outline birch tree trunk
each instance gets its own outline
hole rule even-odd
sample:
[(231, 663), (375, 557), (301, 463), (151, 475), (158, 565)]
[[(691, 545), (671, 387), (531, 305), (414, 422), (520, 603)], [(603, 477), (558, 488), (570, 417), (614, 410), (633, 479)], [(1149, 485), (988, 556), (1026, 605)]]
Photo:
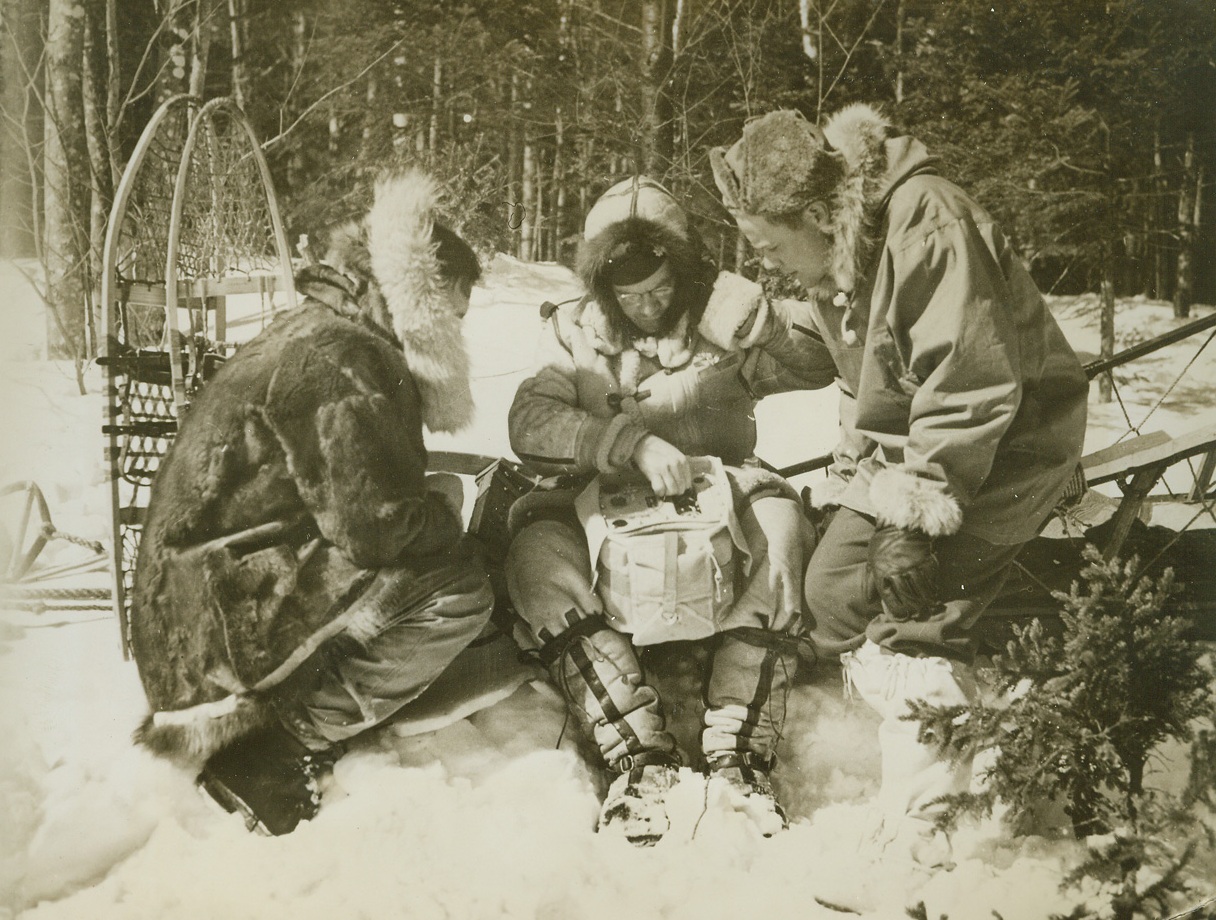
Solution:
[[(123, 102), (122, 72), (119, 39), (119, 23), (117, 13), (117, 0), (105, 0), (105, 36), (107, 69), (105, 95), (105, 122), (112, 138), (118, 130), (122, 114)], [(125, 164), (119, 143), (110, 143), (109, 150), (110, 182), (112, 188), (116, 189), (121, 179)]]
[(246, 108), (251, 95), (251, 81), (247, 58), (248, 34), (248, 0), (228, 0), (229, 35), (231, 46), (232, 68), (232, 97), (240, 108)]
[(1196, 180), (1195, 155), (1195, 140), (1193, 132), (1188, 132), (1179, 197), (1177, 217), (1178, 223), (1179, 250), (1176, 271), (1176, 283), (1173, 300), (1174, 317), (1185, 318), (1189, 316), (1192, 302), (1192, 289), (1194, 272), (1193, 261), (1195, 234), (1194, 216), (1201, 191)]
[(45, 179), (44, 194), (44, 261), (48, 310), (48, 355), (75, 360), (78, 384), (83, 392), (82, 363), (86, 355), (85, 327), (89, 209), (89, 160), (86, 137), (82, 84), (86, 10), (81, 0), (50, 0), (45, 60), (47, 113), (44, 134)]
[(165, 0), (165, 25), (156, 82), (156, 103), (157, 107), (172, 95), (189, 91), (190, 85), (190, 64), (192, 57), (192, 38), (196, 22), (194, 14), (195, 5), (193, 0)]
[(550, 221), (550, 238), (549, 257), (556, 261), (561, 261), (564, 230), (563, 214), (566, 205), (565, 160), (565, 139), (562, 108), (558, 106), (555, 113), (555, 143), (552, 176), (552, 197)]
[(516, 256), (525, 262), (533, 259), (534, 233), (534, 195), (535, 153), (531, 139), (525, 129), (522, 150), (522, 185), (520, 203), (521, 218), (519, 247)]
[(1153, 163), (1152, 202), (1147, 210), (1150, 216), (1150, 240), (1153, 248), (1151, 296), (1156, 299), (1164, 298), (1166, 294), (1166, 250), (1162, 243), (1163, 234), (1166, 224), (1165, 220), (1168, 185), (1164, 172), (1161, 148), (1160, 132), (1158, 128), (1154, 131), (1153, 148)]
[(192, 94), (201, 97), (205, 95), (206, 79), (213, 36), (217, 23), (218, 0), (195, 0), (191, 5), (193, 20), (187, 45), (187, 57), (189, 64), (188, 91)]
[(440, 118), (443, 104), (443, 79), (444, 75), (441, 40), (441, 33), (436, 28), (435, 37), (435, 49), (432, 72), (432, 90), (430, 123), (428, 139), (428, 150), (430, 161), (433, 165), (438, 152)]
[[(101, 277), (105, 237), (114, 188), (112, 172), (111, 141), (112, 124), (108, 120), (108, 90), (112, 68), (108, 59), (109, 44), (107, 40), (107, 0), (86, 0), (87, 16), (84, 37), (82, 96), (85, 137), (89, 166), (90, 208), (88, 277), (96, 282)], [(93, 296), (95, 283), (86, 288), (87, 306), (85, 315), (87, 352), (94, 355), (97, 350), (97, 305)]]
[(897, 106), (904, 101), (904, 70), (905, 48), (904, 26), (906, 17), (906, 0), (898, 0), (896, 11), (896, 34), (895, 43), (896, 71), (894, 85), (894, 98)]
[[(1112, 357), (1114, 353), (1115, 337), (1115, 290), (1114, 267), (1115, 254), (1113, 245), (1109, 244), (1103, 248), (1102, 263), (1100, 321), (1100, 357), (1104, 359)], [(1112, 372), (1108, 371), (1099, 377), (1099, 400), (1104, 403), (1111, 402), (1113, 395), (1113, 383)]]
[(522, 121), (519, 116), (520, 99), (519, 78), (518, 72), (512, 72), (509, 95), (509, 129), (507, 133), (506, 169), (507, 183), (507, 218), (517, 258), (521, 249), (520, 232), (522, 223), (521, 204), (522, 170), (521, 166), (523, 145), (521, 141)]
[(645, 0), (642, 9), (642, 82), (641, 90), (643, 113), (642, 162), (647, 173), (661, 178), (670, 170), (674, 152), (673, 107), (667, 87), (671, 74), (673, 60), (671, 45), (671, 11), (667, 0)]
[(35, 0), (3, 0), (0, 12), (0, 112), (3, 122), (0, 126), (0, 254), (9, 257), (28, 257), (36, 255), (39, 226), (36, 206), (37, 170), (34, 155), (41, 142), (42, 125), (36, 101), (41, 94), (38, 85), (40, 73), (38, 62), (41, 50), (39, 3)]

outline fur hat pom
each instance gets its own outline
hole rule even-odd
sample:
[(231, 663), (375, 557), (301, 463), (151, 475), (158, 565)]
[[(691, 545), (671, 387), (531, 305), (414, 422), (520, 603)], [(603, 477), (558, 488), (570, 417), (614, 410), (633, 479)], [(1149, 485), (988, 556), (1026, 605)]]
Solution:
[(962, 522), (962, 511), (958, 503), (942, 483), (916, 476), (901, 467), (887, 467), (876, 473), (871, 481), (869, 495), (879, 525), (892, 526), (921, 531), (932, 537), (951, 535), (958, 531)]
[(851, 169), (872, 173), (883, 167), (884, 144), (892, 124), (878, 111), (865, 103), (854, 103), (843, 108), (830, 117), (823, 128), (824, 135), (829, 143), (840, 152)]
[(386, 308), (422, 394), (424, 422), (431, 431), (454, 431), (466, 426), (473, 418), (473, 401), (469, 383), (470, 366), (460, 318), (453, 310), (431, 233), (440, 197), (435, 179), (420, 170), (413, 169), (387, 177), (377, 183), (374, 203), (366, 218), (367, 247), (371, 269), (385, 302)]

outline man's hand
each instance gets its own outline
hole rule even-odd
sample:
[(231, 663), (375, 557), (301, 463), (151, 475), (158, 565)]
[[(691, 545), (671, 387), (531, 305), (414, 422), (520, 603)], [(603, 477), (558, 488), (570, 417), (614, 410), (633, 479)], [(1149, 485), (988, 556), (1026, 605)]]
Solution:
[(868, 568), (870, 591), (879, 597), (888, 616), (897, 621), (926, 620), (942, 606), (940, 591), (938, 562), (933, 550), (932, 539), (923, 532), (891, 526), (880, 526), (876, 530), (869, 544), (869, 563)]
[(638, 468), (647, 479), (656, 494), (664, 498), (681, 494), (692, 487), (692, 476), (688, 459), (685, 454), (667, 442), (652, 434), (648, 434), (640, 440), (635, 448), (632, 459)]

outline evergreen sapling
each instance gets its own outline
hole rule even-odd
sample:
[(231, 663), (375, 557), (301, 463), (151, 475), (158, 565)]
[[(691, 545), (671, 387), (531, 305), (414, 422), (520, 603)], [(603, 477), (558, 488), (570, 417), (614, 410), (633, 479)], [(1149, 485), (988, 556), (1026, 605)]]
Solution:
[[(911, 717), (921, 722), (920, 738), (955, 759), (986, 750), (991, 754), (979, 790), (949, 797), (941, 825), (948, 830), (964, 815), (989, 816), (999, 805), (1004, 823), (1017, 835), (1035, 830), (1044, 805), (1057, 804), (1070, 819), (1074, 836), (1089, 843), (1077, 868), (1065, 880), (1066, 887), (1085, 879), (1098, 880), (1109, 896), (1107, 917), (1166, 916), (1171, 897), (1191, 890), (1183, 871), (1202, 842), (1211, 846), (1210, 831), (1190, 806), (1213, 802), (1213, 742), (1205, 744), (1194, 723), (1211, 715), (1213, 675), (1201, 645), (1188, 639), (1188, 621), (1163, 613), (1175, 583), (1170, 569), (1154, 580), (1138, 572), (1138, 561), (1105, 560), (1093, 546), (1085, 548), (1081, 581), (1054, 595), (1061, 603), (1061, 630), (1048, 630), (1038, 619), (1015, 631), (1005, 653), (994, 660), (993, 694), (1002, 704), (982, 701), (966, 707), (936, 707), (913, 703)], [(1145, 777), (1156, 748), (1168, 741), (1193, 742), (1191, 788), (1181, 797), (1145, 789)], [(1085, 904), (1069, 920), (1091, 916)]]

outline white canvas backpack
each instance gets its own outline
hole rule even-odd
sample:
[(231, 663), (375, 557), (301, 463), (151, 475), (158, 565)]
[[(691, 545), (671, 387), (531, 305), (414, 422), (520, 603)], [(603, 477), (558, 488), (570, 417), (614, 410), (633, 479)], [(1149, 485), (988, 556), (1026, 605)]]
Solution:
[(751, 561), (734, 509), (731, 486), (720, 461), (712, 457), (692, 457), (693, 488), (676, 498), (658, 498), (640, 473), (597, 475), (575, 502), (595, 568), (593, 583), (604, 605), (608, 622), (619, 631), (631, 634), (636, 645), (704, 638), (717, 632), (720, 619), (732, 609), (737, 579), (749, 573)]

